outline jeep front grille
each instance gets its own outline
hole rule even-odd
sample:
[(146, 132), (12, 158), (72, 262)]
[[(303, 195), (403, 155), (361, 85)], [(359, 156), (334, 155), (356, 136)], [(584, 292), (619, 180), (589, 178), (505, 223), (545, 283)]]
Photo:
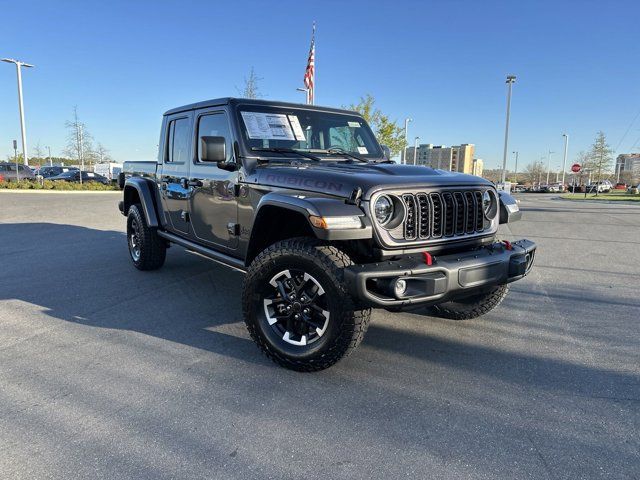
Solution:
[(481, 233), (490, 227), (490, 222), (485, 220), (482, 208), (482, 198), (483, 192), (478, 190), (466, 190), (464, 191), (449, 191), (429, 193), (405, 193), (400, 196), (406, 210), (406, 215), (402, 227), (389, 232), (395, 240), (416, 241), (435, 239), (446, 237), (466, 236)]

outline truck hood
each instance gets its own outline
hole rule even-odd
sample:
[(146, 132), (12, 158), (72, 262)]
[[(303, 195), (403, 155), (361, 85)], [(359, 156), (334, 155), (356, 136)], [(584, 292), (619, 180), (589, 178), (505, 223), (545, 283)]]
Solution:
[(375, 191), (392, 188), (406, 188), (410, 189), (439, 187), (492, 185), (489, 181), (472, 175), (433, 169), (428, 167), (385, 163), (368, 163), (323, 162), (319, 164), (306, 163), (295, 165), (270, 164), (259, 166), (247, 181), (261, 185), (322, 193), (338, 196), (347, 197), (359, 186), (363, 191), (363, 199), (367, 200)]

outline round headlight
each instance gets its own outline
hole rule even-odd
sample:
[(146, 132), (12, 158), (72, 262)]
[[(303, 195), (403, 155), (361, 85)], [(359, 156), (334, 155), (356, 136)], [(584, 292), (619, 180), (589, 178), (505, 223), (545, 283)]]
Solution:
[(497, 201), (496, 196), (489, 191), (485, 191), (482, 196), (483, 210), (484, 214), (487, 219), (491, 220), (496, 217), (497, 209)]
[(393, 203), (391, 199), (385, 195), (381, 195), (376, 201), (374, 208), (375, 216), (380, 225), (384, 225), (388, 223), (391, 219), (393, 215), (394, 209)]

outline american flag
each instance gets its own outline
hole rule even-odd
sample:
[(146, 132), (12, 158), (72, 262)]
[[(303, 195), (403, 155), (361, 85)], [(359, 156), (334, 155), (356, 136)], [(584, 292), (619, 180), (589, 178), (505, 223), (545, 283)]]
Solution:
[(306, 88), (307, 100), (307, 104), (314, 105), (314, 95), (315, 73), (315, 21), (313, 25), (313, 30), (311, 44), (308, 59), (308, 61), (304, 77), (304, 84)]

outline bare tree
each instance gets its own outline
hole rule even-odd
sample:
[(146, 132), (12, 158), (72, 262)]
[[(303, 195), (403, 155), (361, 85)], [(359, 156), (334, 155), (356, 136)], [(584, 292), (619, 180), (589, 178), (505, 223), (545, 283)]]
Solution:
[(541, 182), (541, 180), (543, 173), (546, 173), (546, 168), (543, 161), (536, 161), (527, 165), (524, 170), (524, 175), (528, 182), (531, 183)]
[(499, 182), (500, 182), (502, 171), (501, 169), (484, 169), (483, 172), (482, 177), (494, 183), (495, 184)]
[(92, 143), (92, 137), (85, 125), (79, 119), (77, 106), (74, 106), (73, 113), (73, 119), (66, 122), (65, 125), (68, 130), (67, 145), (63, 152), (64, 155), (77, 160), (77, 163), (83, 167), (85, 162), (89, 162), (94, 159)]
[(256, 75), (253, 65), (250, 71), (249, 76), (244, 78), (244, 85), (243, 90), (237, 89), (241, 96), (245, 98), (253, 99), (262, 98), (262, 95), (259, 88), (259, 82), (263, 80), (263, 78)]
[(40, 142), (38, 142), (33, 149), (34, 153), (34, 157), (31, 159), (35, 158), (39, 160), (44, 159), (46, 155), (45, 151), (44, 150), (41, 146)]
[(109, 155), (109, 150), (105, 147), (99, 141), (95, 149), (94, 153), (96, 158), (96, 162), (110, 162), (113, 160), (110, 154)]

